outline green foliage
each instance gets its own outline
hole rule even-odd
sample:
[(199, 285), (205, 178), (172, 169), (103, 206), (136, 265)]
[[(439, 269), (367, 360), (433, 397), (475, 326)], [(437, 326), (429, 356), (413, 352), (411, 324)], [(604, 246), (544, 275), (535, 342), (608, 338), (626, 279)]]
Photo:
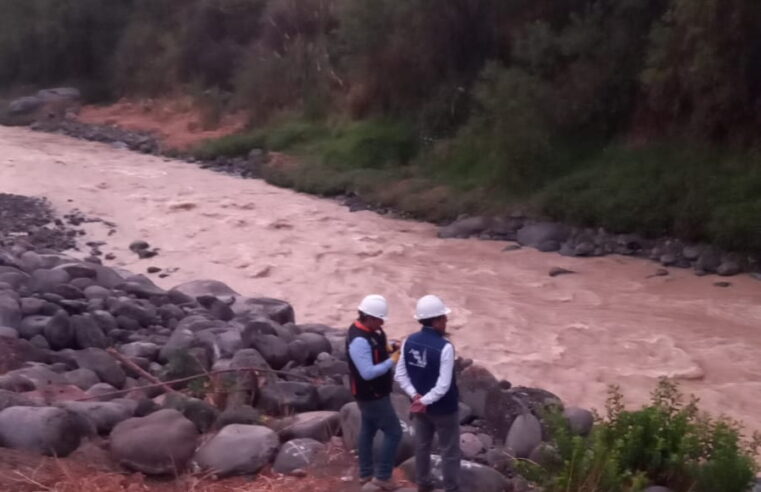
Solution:
[(579, 166), (578, 170), (556, 180), (545, 188), (538, 200), (543, 211), (554, 217), (583, 225), (599, 225), (615, 232), (635, 231), (654, 236), (675, 233), (688, 239), (711, 241), (731, 249), (752, 250), (761, 248), (761, 228), (756, 225), (760, 205), (758, 197), (761, 190), (761, 167), (756, 153), (729, 154), (710, 148), (673, 144), (640, 148), (613, 146)]
[(349, 124), (345, 127), (338, 129), (318, 147), (322, 162), (326, 164), (340, 167), (369, 169), (383, 167), (389, 165), (403, 165), (409, 162), (415, 155), (417, 151), (417, 139), (412, 127), (402, 122), (387, 120), (367, 120)]
[(233, 157), (246, 156), (253, 148), (264, 148), (266, 140), (265, 136), (258, 132), (252, 132), (250, 133), (236, 134), (222, 137), (204, 142), (194, 149), (193, 153), (196, 158), (204, 160), (210, 160), (219, 157)]
[(722, 419), (714, 420), (698, 412), (696, 399), (685, 403), (675, 384), (663, 379), (653, 393), (650, 404), (637, 411), (626, 411), (622, 404), (622, 395), (616, 386), (610, 389), (606, 419), (598, 422), (590, 435), (586, 437), (573, 435), (561, 415), (553, 415), (548, 418), (554, 443), (562, 459), (546, 468), (534, 463), (524, 462), (520, 464), (522, 472), (549, 492), (629, 492), (640, 491), (652, 484), (663, 485), (677, 492), (700, 491), (746, 492), (754, 480), (756, 468), (755, 460), (756, 443), (742, 443), (738, 424)]

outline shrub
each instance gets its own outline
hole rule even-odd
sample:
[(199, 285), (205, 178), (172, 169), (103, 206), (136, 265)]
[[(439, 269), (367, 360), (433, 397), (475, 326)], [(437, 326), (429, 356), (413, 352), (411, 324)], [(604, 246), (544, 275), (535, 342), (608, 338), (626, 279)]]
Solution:
[(612, 387), (609, 393), (606, 419), (598, 422), (589, 437), (574, 436), (560, 414), (548, 417), (554, 442), (562, 459), (547, 469), (531, 462), (523, 462), (519, 465), (525, 474), (549, 492), (617, 492), (639, 491), (652, 484), (666, 486), (677, 492), (697, 491), (746, 492), (755, 478), (757, 438), (751, 443), (742, 443), (740, 436), (740, 426), (726, 419), (714, 420), (698, 411), (696, 399), (686, 402), (675, 384), (663, 378), (654, 391), (649, 405), (635, 411), (626, 411), (622, 404), (623, 397), (617, 387)]

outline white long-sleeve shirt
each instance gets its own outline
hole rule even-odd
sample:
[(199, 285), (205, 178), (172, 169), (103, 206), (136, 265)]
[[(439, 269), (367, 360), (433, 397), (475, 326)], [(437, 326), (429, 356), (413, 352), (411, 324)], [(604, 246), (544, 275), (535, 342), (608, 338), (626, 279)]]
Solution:
[[(435, 386), (424, 395), (422, 395), (421, 402), (427, 406), (433, 404), (439, 400), (449, 391), (452, 381), (453, 370), (455, 358), (454, 346), (450, 343), (447, 343), (441, 352), (439, 374)], [(415, 388), (409, 378), (407, 371), (404, 357), (405, 349), (404, 344), (402, 347), (399, 361), (396, 367), (395, 379), (410, 398), (414, 398), (419, 393)]]

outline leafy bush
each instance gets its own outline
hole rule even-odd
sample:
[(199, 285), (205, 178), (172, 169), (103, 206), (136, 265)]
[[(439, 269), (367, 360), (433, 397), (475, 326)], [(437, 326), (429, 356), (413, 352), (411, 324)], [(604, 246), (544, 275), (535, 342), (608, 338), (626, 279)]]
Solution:
[(355, 122), (343, 127), (339, 127), (330, 138), (326, 139), (319, 147), (320, 158), (325, 164), (348, 168), (377, 168), (389, 165), (399, 166), (408, 163), (415, 155), (417, 151), (417, 139), (413, 128), (404, 122), (377, 119)]
[(599, 421), (588, 437), (574, 436), (562, 416), (555, 415), (548, 417), (554, 442), (561, 459), (545, 467), (529, 462), (522, 462), (520, 466), (524, 474), (543, 486), (547, 492), (638, 492), (651, 484), (666, 486), (677, 492), (746, 492), (754, 480), (756, 468), (755, 460), (758, 438), (751, 443), (742, 443), (739, 425), (725, 419), (714, 420), (700, 413), (695, 399), (686, 403), (675, 384), (663, 378), (654, 391), (649, 405), (635, 411), (625, 411), (622, 402), (622, 395), (616, 386), (610, 389), (606, 419)]

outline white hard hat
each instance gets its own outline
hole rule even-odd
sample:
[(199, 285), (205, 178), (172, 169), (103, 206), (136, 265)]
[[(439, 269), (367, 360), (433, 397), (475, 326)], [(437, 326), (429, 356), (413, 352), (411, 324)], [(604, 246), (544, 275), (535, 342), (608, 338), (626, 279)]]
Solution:
[(369, 295), (364, 298), (358, 307), (358, 310), (363, 313), (370, 316), (381, 319), (386, 319), (388, 312), (388, 305), (386, 300), (382, 295), (372, 294), (374, 295)]
[(420, 320), (435, 318), (441, 316), (450, 314), (451, 310), (447, 307), (439, 297), (429, 294), (419, 299), (417, 303), (415, 319)]

